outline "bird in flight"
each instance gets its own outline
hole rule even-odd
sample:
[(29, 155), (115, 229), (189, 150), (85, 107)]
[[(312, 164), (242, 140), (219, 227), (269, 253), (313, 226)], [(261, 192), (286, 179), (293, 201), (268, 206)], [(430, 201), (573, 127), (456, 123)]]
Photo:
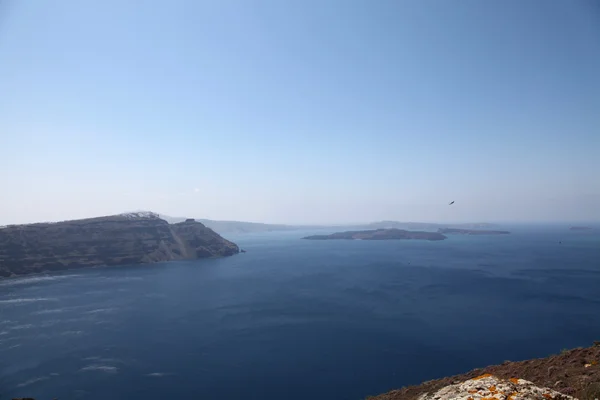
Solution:
[(454, 204), (455, 201), (452, 201), (448, 204), (450, 205)]

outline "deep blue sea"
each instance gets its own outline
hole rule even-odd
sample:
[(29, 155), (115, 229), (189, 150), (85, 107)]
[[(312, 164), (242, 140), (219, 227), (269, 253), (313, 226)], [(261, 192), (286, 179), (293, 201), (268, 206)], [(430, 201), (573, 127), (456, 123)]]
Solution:
[(510, 236), (453, 236), (442, 242), (408, 241), (308, 241), (299, 239), (311, 231), (228, 236), (249, 252), (228, 258), (138, 266), (88, 269), (0, 282), (0, 399), (29, 396), (44, 399), (164, 399), (168, 398), (229, 399), (343, 399), (360, 400), (366, 396), (495, 363), (549, 355), (570, 347), (587, 346), (600, 339), (600, 229), (593, 233), (571, 233), (563, 226), (514, 227)]

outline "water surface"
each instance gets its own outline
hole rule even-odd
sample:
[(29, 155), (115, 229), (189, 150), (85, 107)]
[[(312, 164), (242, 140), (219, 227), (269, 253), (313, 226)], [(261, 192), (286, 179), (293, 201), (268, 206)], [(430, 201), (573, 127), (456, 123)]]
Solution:
[(353, 399), (503, 361), (545, 356), (563, 348), (589, 345), (600, 338), (600, 235), (589, 233), (570, 233), (562, 227), (521, 227), (508, 236), (453, 236), (442, 242), (404, 241), (307, 241), (298, 239), (312, 231), (244, 235), (231, 238), (249, 252), (230, 258), (84, 270), (0, 282), (0, 398), (31, 396), (40, 399), (159, 399), (187, 396), (205, 399)]

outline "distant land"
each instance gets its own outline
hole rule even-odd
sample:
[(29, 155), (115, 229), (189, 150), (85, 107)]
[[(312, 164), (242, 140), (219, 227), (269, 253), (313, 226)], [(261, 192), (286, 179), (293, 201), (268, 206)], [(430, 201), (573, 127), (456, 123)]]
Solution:
[(444, 224), (438, 223), (409, 222), (387, 221), (378, 221), (380, 222), (375, 222), (364, 225), (366, 229), (393, 228), (415, 230), (436, 230), (442, 228), (456, 228), (471, 229), (492, 228), (498, 225), (483, 222), (477, 223)]
[[(289, 231), (303, 229), (310, 229), (321, 228), (316, 226), (297, 226), (278, 224), (270, 224), (250, 222), (232, 221), (223, 221), (204, 219), (195, 219), (207, 227), (221, 234), (236, 233), (250, 233), (259, 232), (282, 231)], [(171, 224), (178, 223), (186, 220), (188, 218), (180, 217), (172, 217), (160, 214), (160, 217)]]
[(510, 231), (494, 230), (487, 230), (467, 229), (445, 228), (440, 228), (437, 232), (444, 234), (450, 234), (473, 235), (497, 235), (510, 234)]
[[(331, 225), (297, 225), (275, 224), (235, 221), (224, 221), (196, 218), (195, 219), (220, 234), (231, 234), (284, 231), (338, 229), (342, 228), (359, 230), (380, 229), (390, 229), (392, 228), (410, 230), (416, 230), (435, 231), (441, 228), (458, 228), (471, 229), (492, 228), (498, 225), (483, 222), (477, 223), (448, 224), (413, 222), (383, 221), (361, 224)], [(186, 220), (186, 217), (173, 217), (160, 214), (160, 218), (164, 219), (170, 223), (178, 223)]]
[(584, 226), (574, 226), (569, 229), (572, 231), (588, 231), (593, 229), (592, 227)]
[(199, 222), (189, 219), (172, 225), (154, 213), (146, 212), (139, 212), (94, 218), (50, 223), (42, 223), (23, 225), (11, 225), (0, 229), (0, 277), (7, 277), (37, 273), (106, 265), (142, 264), (163, 261), (193, 259), (234, 255), (240, 251), (237, 245), (223, 238), (211, 229)]
[(435, 241), (447, 239), (447, 237), (440, 233), (435, 232), (415, 231), (400, 230), (400, 229), (393, 228), (391, 229), (378, 229), (374, 230), (352, 231), (340, 232), (327, 235), (314, 235), (305, 237), (302, 239), (313, 240), (397, 240), (410, 239)]

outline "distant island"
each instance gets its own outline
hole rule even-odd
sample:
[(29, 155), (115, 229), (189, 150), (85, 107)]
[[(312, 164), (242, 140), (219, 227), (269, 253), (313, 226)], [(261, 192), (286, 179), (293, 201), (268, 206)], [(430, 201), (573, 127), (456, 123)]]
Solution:
[(571, 229), (569, 230), (574, 231), (588, 231), (593, 229), (592, 227), (582, 226), (574, 226), (569, 228)]
[(436, 232), (410, 231), (393, 228), (391, 229), (380, 229), (372, 230), (352, 231), (340, 232), (327, 235), (314, 235), (305, 237), (302, 239), (313, 240), (398, 240), (407, 239), (424, 240), (437, 241), (446, 239), (447, 237), (440, 233)]
[[(334, 230), (362, 230), (389, 229), (393, 228), (414, 231), (435, 231), (440, 228), (482, 229), (496, 228), (497, 226), (493, 224), (484, 222), (451, 224), (413, 222), (383, 221), (357, 224), (333, 225), (297, 225), (275, 224), (252, 222), (214, 220), (199, 218), (194, 219), (220, 234), (241, 234), (267, 232), (279, 232), (305, 230), (319, 230), (323, 229)], [(188, 217), (175, 217), (159, 214), (160, 218), (165, 220), (171, 224), (177, 223), (185, 221)]]
[[(256, 233), (265, 232), (288, 231), (304, 229), (316, 229), (321, 227), (309, 226), (297, 226), (278, 224), (271, 224), (251, 222), (235, 221), (224, 221), (204, 219), (194, 219), (209, 228), (220, 234), (235, 234)], [(172, 217), (160, 214), (160, 218), (165, 220), (171, 224), (175, 224), (184, 221), (189, 218), (181, 217)]]
[(163, 261), (193, 259), (212, 257), (228, 256), (239, 253), (239, 247), (192, 218), (179, 223), (170, 224), (154, 213), (143, 212), (52, 223), (42, 223), (23, 225), (11, 225), (0, 229), (0, 277), (8, 277), (36, 273), (105, 265), (142, 264)]
[(494, 230), (490, 230), (468, 229), (446, 228), (441, 228), (437, 231), (442, 234), (449, 234), (472, 235), (497, 235), (510, 234), (510, 231)]
[(453, 228), (468, 229), (495, 228), (496, 224), (487, 223), (483, 222), (477, 223), (446, 224), (436, 223), (412, 222), (386, 221), (380, 221), (378, 222), (374, 222), (358, 227), (364, 229), (387, 229), (394, 228), (412, 230), (428, 230), (434, 231), (441, 228)]

